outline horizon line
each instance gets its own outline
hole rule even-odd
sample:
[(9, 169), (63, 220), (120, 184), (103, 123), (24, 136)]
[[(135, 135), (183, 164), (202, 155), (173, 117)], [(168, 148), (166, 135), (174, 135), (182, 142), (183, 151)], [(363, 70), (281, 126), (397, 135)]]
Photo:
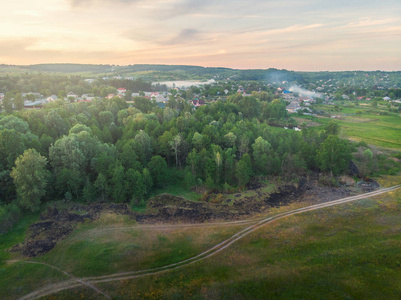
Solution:
[[(44, 63), (22, 64), (14, 64), (0, 63), (0, 66), (26, 67), (40, 65), (80, 65), (103, 66), (112, 66), (125, 67), (139, 65), (169, 66), (193, 67), (221, 69), (240, 70), (270, 70), (268, 69), (283, 70), (293, 72), (306, 72), (310, 73), (315, 72), (401, 72), (401, 70), (388, 70), (380, 69), (372, 70), (374, 69), (365, 70), (361, 69), (335, 70), (298, 70), (282, 68), (273, 67), (261, 68), (237, 68), (221, 66), (204, 66), (200, 65), (184, 64), (145, 63), (124, 64), (98, 63), (88, 63), (58, 62), (53, 63)], [(53, 71), (46, 71), (49, 72), (55, 72)]]

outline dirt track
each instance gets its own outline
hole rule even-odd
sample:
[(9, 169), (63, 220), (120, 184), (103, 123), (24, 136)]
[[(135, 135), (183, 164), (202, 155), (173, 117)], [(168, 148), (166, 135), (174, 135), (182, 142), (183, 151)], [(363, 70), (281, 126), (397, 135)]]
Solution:
[[(293, 210), (270, 217), (257, 220), (243, 220), (241, 224), (248, 222), (252, 224), (224, 241), (205, 251), (191, 258), (172, 264), (157, 268), (137, 271), (123, 272), (105, 276), (90, 277), (82, 278), (75, 278), (46, 286), (22, 297), (19, 299), (35, 299), (56, 293), (65, 290), (75, 288), (79, 286), (84, 285), (94, 289), (105, 297), (109, 297), (93, 285), (97, 283), (106, 282), (129, 279), (166, 272), (172, 269), (180, 268), (205, 259), (222, 251), (237, 241), (267, 224), (280, 219), (297, 214), (354, 201), (371, 197), (399, 189), (401, 185), (397, 185), (392, 187), (383, 189), (355, 196), (348, 197), (323, 203), (312, 205), (306, 207)], [(229, 222), (221, 223), (187, 225), (190, 226), (223, 226)]]

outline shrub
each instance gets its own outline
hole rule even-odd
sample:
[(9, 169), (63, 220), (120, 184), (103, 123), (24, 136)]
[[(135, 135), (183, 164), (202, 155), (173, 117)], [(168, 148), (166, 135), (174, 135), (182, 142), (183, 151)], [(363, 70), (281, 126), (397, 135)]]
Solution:
[(17, 205), (13, 202), (9, 204), (4, 206), (0, 206), (0, 234), (5, 233), (12, 229), (13, 225), (19, 221), (21, 217), (21, 211)]
[(331, 178), (328, 176), (320, 176), (319, 179), (319, 184), (324, 185), (322, 186), (327, 186), (334, 187), (338, 186), (337, 180), (335, 178)]

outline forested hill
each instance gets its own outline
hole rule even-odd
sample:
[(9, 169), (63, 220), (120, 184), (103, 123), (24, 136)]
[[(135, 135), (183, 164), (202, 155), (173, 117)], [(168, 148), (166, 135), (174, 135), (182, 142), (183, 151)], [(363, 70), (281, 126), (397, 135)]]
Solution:
[(324, 81), (327, 84), (341, 84), (359, 86), (375, 86), (383, 88), (392, 88), (401, 86), (401, 71), (390, 72), (378, 71), (363, 71), (313, 72), (303, 72), (272, 68), (266, 69), (235, 69), (220, 67), (207, 67), (184, 65), (135, 64), (122, 66), (114, 65), (76, 64), (55, 63), (53, 64), (39, 64), (22, 66), (10, 65), (0, 65), (0, 74), (15, 75), (23, 73), (52, 73), (72, 75), (80, 75), (87, 78), (105, 77), (128, 78), (140, 78), (149, 81), (188, 80), (194, 79), (199, 80), (207, 80), (213, 78), (217, 80), (248, 81), (260, 81), (279, 85), (287, 82), (302, 85), (313, 84)]
[(112, 65), (104, 65), (84, 64), (37, 64), (33, 65), (23, 66), (22, 67), (33, 71), (48, 72), (71, 73), (81, 73), (86, 72), (101, 73), (112, 72), (113, 70)]

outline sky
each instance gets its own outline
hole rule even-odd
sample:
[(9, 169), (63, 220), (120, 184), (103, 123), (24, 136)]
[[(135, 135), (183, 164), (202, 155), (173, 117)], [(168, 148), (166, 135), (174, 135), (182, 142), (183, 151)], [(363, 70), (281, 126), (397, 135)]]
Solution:
[(0, 64), (76, 63), (129, 65), (134, 64), (173, 64), (246, 69), (258, 69), (275, 68), (299, 71), (372, 70), (401, 71), (401, 0), (250, 0), (244, 1), (228, 0), (18, 0), (0, 2)]

